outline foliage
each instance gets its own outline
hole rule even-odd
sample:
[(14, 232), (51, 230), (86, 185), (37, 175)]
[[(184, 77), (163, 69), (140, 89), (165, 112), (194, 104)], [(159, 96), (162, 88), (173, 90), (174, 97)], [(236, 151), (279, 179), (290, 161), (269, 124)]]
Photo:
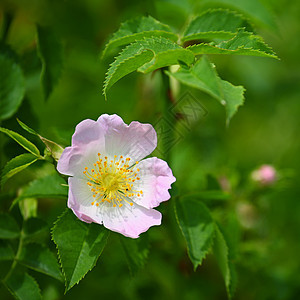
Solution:
[[(294, 117), (299, 113), (297, 75), (299, 61), (294, 27), (298, 19), (299, 4), (295, 3), (288, 7), (281, 1), (272, 1), (278, 19), (287, 26), (281, 42), (275, 18), (260, 0), (179, 1), (175, 0), (125, 3), (118, 7), (115, 2), (93, 0), (80, 3), (29, 2), (25, 5), (18, 1), (1, 3), (0, 82), (0, 160), (1, 174), (0, 217), (0, 279), (4, 289), (0, 291), (0, 298), (9, 297), (7, 291), (16, 299), (59, 299), (65, 286), (66, 298), (160, 299), (296, 299), (299, 292), (299, 264), (296, 258), (299, 251), (299, 186), (297, 182), (299, 165), (298, 119)], [(177, 180), (171, 191), (172, 198), (158, 208), (163, 213), (163, 224), (133, 240), (111, 232), (100, 225), (81, 222), (66, 205), (68, 194), (67, 178), (56, 173), (56, 165), (64, 147), (70, 145), (70, 138), (76, 124), (84, 118), (95, 119), (104, 112), (121, 114), (126, 121), (137, 120), (153, 123), (158, 135), (158, 148), (154, 154), (167, 160)], [(278, 171), (275, 180), (268, 185), (251, 179), (251, 172), (261, 163), (273, 163)], [(269, 42), (280, 55), (272, 51)], [(102, 80), (102, 97), (99, 87)]]

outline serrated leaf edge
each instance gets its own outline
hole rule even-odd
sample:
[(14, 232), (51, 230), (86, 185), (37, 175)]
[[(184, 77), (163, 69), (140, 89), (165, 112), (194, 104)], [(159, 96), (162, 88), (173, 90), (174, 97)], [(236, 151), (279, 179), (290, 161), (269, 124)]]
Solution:
[[(220, 232), (223, 239), (226, 245), (226, 252), (227, 262), (227, 266), (229, 273), (228, 285), (227, 286), (226, 278), (224, 278), (225, 285), (227, 293), (228, 298), (231, 299), (233, 297), (234, 291), (233, 291), (232, 295), (231, 292), (229, 288), (232, 282), (232, 278), (231, 277), (229, 263), (230, 263), (229, 254), (229, 249), (228, 244), (224, 235), (220, 227), (216, 222), (215, 224), (215, 234), (218, 230)], [(212, 246), (213, 246), (215, 242), (215, 238), (214, 237)], [(215, 235), (216, 237), (216, 234)]]
[[(57, 254), (59, 265), (60, 266), (64, 281), (66, 287), (67, 278), (66, 280), (66, 275), (62, 265), (61, 259), (60, 252), (58, 248), (58, 245), (55, 240), (53, 233), (57, 224), (64, 215), (68, 212), (68, 208), (66, 208), (63, 213), (59, 216), (58, 217), (53, 224), (53, 227), (50, 229), (50, 233), (51, 239), (55, 245), (56, 251), (57, 249)], [(68, 290), (65, 290), (65, 294), (67, 291)]]
[[(41, 269), (36, 268), (19, 259), (17, 259), (18, 263), (19, 263), (25, 266), (30, 269), (35, 270), (37, 272), (44, 274), (53, 278), (59, 281), (62, 281), (63, 279), (62, 275), (60, 280), (59, 278), (53, 276), (46, 272)], [(31, 242), (28, 244), (34, 244), (38, 245), (45, 250), (49, 250), (49, 254), (50, 252), (56, 260), (57, 258), (54, 254), (49, 248), (42, 244), (40, 244), (36, 242)]]
[[(139, 44), (136, 42), (134, 42), (125, 47), (114, 59), (114, 61), (110, 64), (108, 69), (106, 73), (105, 74), (105, 79), (103, 85), (102, 93), (104, 96), (106, 100), (107, 98), (107, 94), (109, 82), (110, 81), (112, 77), (118, 69), (119, 66), (140, 55), (144, 52), (150, 50), (146, 50), (141, 47), (139, 51), (133, 56), (129, 57), (126, 59), (118, 63), (116, 63), (118, 58), (126, 51), (131, 47), (134, 45)], [(112, 71), (112, 67), (115, 67), (115, 70)]]
[[(237, 87), (242, 88), (242, 94), (241, 92), (242, 99), (242, 103), (240, 104), (235, 104), (234, 107), (236, 108), (236, 112), (231, 116), (229, 116), (227, 110), (226, 113), (226, 126), (229, 126), (229, 123), (232, 118), (237, 112), (239, 108), (240, 107), (244, 105), (245, 101), (245, 97), (244, 95), (246, 91), (246, 88), (244, 86), (240, 85), (234, 86), (236, 85), (234, 85), (228, 81), (221, 79), (218, 74), (217, 75), (221, 81), (226, 82), (232, 86), (232, 87), (237, 88)], [(226, 108), (227, 103), (223, 104)], [(221, 87), (222, 91), (224, 90)]]
[[(69, 210), (69, 208), (66, 208), (64, 212), (60, 215), (54, 223), (53, 226), (50, 231), (51, 235), (51, 239), (54, 243), (57, 250), (59, 264), (64, 278), (65, 286), (65, 290), (64, 294), (66, 294), (72, 287), (80, 282), (86, 275), (89, 272), (94, 268), (96, 264), (98, 259), (97, 258), (95, 262), (88, 271), (84, 274), (83, 274), (81, 278), (71, 286), (67, 286), (67, 281), (65, 272), (62, 264), (60, 252), (58, 248), (58, 245), (55, 240), (53, 233), (57, 224), (60, 220)], [(105, 243), (107, 241), (109, 234), (108, 232)], [(99, 253), (98, 257), (100, 256), (103, 250)], [(103, 248), (104, 250), (104, 247)]]
[[(182, 42), (188, 41), (183, 38), (188, 37), (192, 36), (191, 35), (187, 35), (186, 37), (185, 33), (190, 24), (197, 18), (198, 18), (208, 13), (219, 11), (221, 11), (234, 14), (235, 16), (239, 17), (244, 20), (248, 22), (252, 27), (254, 29), (255, 27), (250, 19), (244, 15), (234, 10), (233, 10), (226, 8), (210, 8), (202, 13), (193, 17), (193, 19), (192, 19), (187, 26), (184, 31), (183, 36), (181, 39)], [(210, 31), (201, 33), (215, 33), (219, 32), (224, 33), (230, 33), (235, 34), (235, 33), (227, 31)], [(194, 35), (193, 33), (192, 35)]]
[[(144, 34), (146, 32), (155, 32), (160, 33), (158, 32), (170, 34), (170, 37), (173, 35), (175, 43), (178, 39), (178, 36), (174, 33), (172, 31), (169, 25), (162, 23), (156, 19), (149, 15), (150, 16), (143, 16), (130, 19), (125, 21), (121, 23), (117, 31), (114, 32), (108, 42), (106, 43), (101, 55), (101, 59), (105, 57), (107, 51), (110, 47), (110, 45), (121, 40), (131, 36), (135, 36)], [(158, 30), (159, 29), (153, 30), (147, 30), (126, 35), (119, 38), (114, 38), (114, 37), (122, 28), (125, 25), (138, 20), (143, 20), (146, 19), (151, 19), (157, 24), (165, 26), (165, 30), (162, 29)], [(138, 39), (134, 41), (141, 40), (139, 39)], [(170, 39), (170, 40), (174, 40), (170, 38)], [(175, 39), (176, 36), (176, 41)]]
[[(39, 286), (35, 278), (27, 273), (28, 272), (24, 272), (24, 276), (26, 276), (26, 275), (30, 277), (36, 286), (38, 290), (38, 293), (40, 297), (41, 300), (42, 298), (41, 291)], [(18, 297), (17, 297), (13, 290), (10, 289), (10, 288), (5, 281), (2, 281), (6, 287), (12, 295), (13, 296), (17, 299), (21, 299)]]
[[(213, 243), (215, 238), (215, 229), (210, 239), (208, 249), (207, 251), (204, 251), (204, 254), (201, 260), (201, 262), (195, 265), (191, 258), (189, 247), (188, 247), (185, 235), (184, 234), (183, 229), (179, 221), (179, 219), (178, 217), (176, 203), (174, 204), (175, 216), (176, 220), (178, 225), (185, 240), (186, 244), (187, 251), (195, 272), (199, 265), (200, 266), (201, 266), (203, 261), (212, 250)], [(201, 202), (208, 211), (211, 217), (212, 221), (212, 222), (215, 226), (215, 222), (212, 217), (208, 209), (205, 204), (201, 201)], [(177, 202), (180, 199), (176, 199)]]
[[(131, 37), (135, 38), (133, 42), (130, 42), (133, 43), (140, 40), (141, 40), (145, 38), (152, 38), (159, 37), (159, 36), (148, 34), (150, 35), (146, 37), (142, 36), (146, 33), (159, 33), (168, 35), (168, 37), (164, 36), (164, 38), (166, 38), (174, 42), (175, 42), (178, 40), (178, 36), (174, 33), (161, 30), (153, 30), (149, 31), (145, 31), (129, 35), (124, 36), (121, 38), (110, 40), (106, 45), (102, 53), (100, 58), (103, 59), (106, 55), (108, 50), (116, 47), (110, 48), (112, 47), (111, 46), (111, 45), (123, 40), (124, 39), (130, 37)], [(127, 44), (122, 44), (125, 45), (131, 44), (129, 43), (125, 43)], [(123, 45), (118, 45), (117, 47), (120, 46), (120, 47)], [(141, 36), (141, 38), (138, 37)]]
[[(208, 44), (206, 43), (202, 43), (189, 46), (185, 49), (189, 49), (196, 55), (203, 55), (200, 53), (198, 54), (193, 52), (194, 51), (190, 49), (197, 48), (199, 46), (203, 45), (203, 46), (219, 50), (222, 50), (232, 52), (230, 53), (216, 53), (219, 54), (234, 54), (240, 50), (249, 50), (255, 53), (261, 54), (262, 53), (266, 56), (280, 60), (279, 58), (270, 46), (266, 43), (265, 42), (261, 36), (256, 35), (251, 32), (246, 31), (242, 30), (243, 32), (248, 33), (249, 33), (249, 36), (256, 38), (262, 43), (263, 43), (266, 48), (271, 52), (274, 54), (271, 54), (264, 51), (251, 48), (248, 48), (244, 46), (240, 46), (236, 49), (234, 50), (217, 47), (221, 44), (215, 45)], [(237, 35), (241, 30), (238, 30), (232, 38), (227, 40), (226, 42), (232, 41)], [(240, 55), (246, 55), (244, 54), (237, 54)], [(260, 56), (262, 55), (258, 55), (256, 56)]]
[[(244, 87), (245, 86), (238, 85), (236, 86), (231, 83), (227, 81), (222, 79), (216, 71), (215, 68), (212, 63), (208, 60), (207, 60), (209, 64), (211, 64), (216, 76), (219, 80), (219, 84), (218, 84), (220, 92), (223, 94), (221, 95), (223, 99), (220, 100), (217, 95), (209, 91), (204, 91), (205, 93), (209, 95), (216, 100), (222, 105), (225, 107), (227, 106), (226, 103), (227, 102), (223, 103), (222, 100), (224, 100), (224, 93), (223, 89), (221, 85), (221, 82), (226, 82), (232, 86), (236, 88), (239, 87), (243, 89), (242, 94), (243, 99), (243, 103), (239, 105), (238, 104), (235, 106), (237, 109), (244, 104), (245, 100), (244, 94), (246, 90)], [(230, 118), (226, 110), (226, 125), (228, 126), (231, 119), (234, 115), (233, 114)], [(165, 72), (167, 75), (172, 77), (173, 76), (173, 73), (166, 71)], [(195, 73), (191, 71), (191, 67), (189, 70), (191, 74), (192, 74), (197, 78), (196, 74)], [(198, 88), (196, 85), (189, 85), (196, 89), (203, 90)], [(181, 66), (174, 74), (176, 74), (178, 71), (179, 73), (182, 68)], [(187, 85), (188, 84), (182, 83), (183, 84)], [(205, 54), (202, 56), (206, 56)], [(197, 63), (197, 62), (198, 61), (194, 62)], [(193, 64), (192, 68), (194, 66)], [(177, 78), (175, 77), (174, 77), (175, 79)]]
[[(193, 55), (195, 54), (194, 53), (186, 48), (181, 47), (181, 46), (176, 43), (164, 37), (155, 37), (151, 38), (144, 38), (131, 43), (121, 50), (121, 52), (115, 57), (113, 62), (109, 65), (109, 67), (105, 75), (105, 79), (103, 85), (102, 93), (104, 96), (106, 100), (107, 98), (106, 93), (108, 90), (107, 88), (110, 81), (114, 73), (115, 73), (119, 66), (138, 56), (147, 51), (152, 51), (153, 55), (152, 59), (147, 62), (143, 65), (136, 69), (139, 72), (146, 73), (150, 71), (153, 64), (148, 67), (147, 69), (143, 70), (142, 67), (146, 64), (150, 63), (153, 59), (155, 63), (155, 53), (152, 49), (148, 48), (147, 48), (146, 44), (139, 44), (142, 42), (148, 43), (152, 42), (161, 43), (165, 40), (169, 42), (173, 42), (173, 44), (177, 46), (177, 48), (171, 49), (167, 49), (169, 50), (159, 52), (160, 54), (162, 53), (166, 53), (169, 51), (181, 51), (183, 52), (188, 51)], [(118, 58), (126, 51), (131, 47), (135, 46), (133, 45), (138, 45), (141, 47), (140, 48), (136, 54), (116, 64)], [(112, 71), (112, 67), (115, 67), (115, 70)]]

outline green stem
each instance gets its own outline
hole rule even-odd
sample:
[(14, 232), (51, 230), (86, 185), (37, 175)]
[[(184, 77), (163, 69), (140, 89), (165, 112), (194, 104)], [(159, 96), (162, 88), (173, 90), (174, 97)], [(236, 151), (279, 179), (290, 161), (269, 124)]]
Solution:
[(1, 41), (5, 42), (7, 38), (11, 24), (13, 19), (13, 15), (9, 12), (5, 12), (3, 18), (2, 30), (1, 35)]
[(16, 266), (23, 247), (23, 240), (24, 236), (23, 225), (21, 230), (19, 242), (17, 252), (15, 256), (9, 271), (8, 272), (4, 278), (3, 280), (4, 284), (6, 280), (10, 277), (14, 270)]

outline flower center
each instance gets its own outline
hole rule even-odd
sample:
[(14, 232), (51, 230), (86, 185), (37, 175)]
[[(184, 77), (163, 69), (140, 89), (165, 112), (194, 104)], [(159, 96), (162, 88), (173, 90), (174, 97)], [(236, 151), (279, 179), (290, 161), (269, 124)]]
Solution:
[(101, 203), (105, 202), (110, 203), (115, 207), (117, 206), (121, 207), (123, 206), (122, 202), (124, 201), (132, 206), (134, 204), (126, 199), (136, 196), (139, 197), (144, 193), (140, 189), (139, 191), (135, 190), (133, 186), (135, 181), (141, 179), (137, 176), (140, 169), (136, 168), (138, 161), (129, 166), (130, 158), (124, 159), (122, 155), (118, 158), (116, 154), (113, 160), (108, 160), (108, 157), (101, 158), (101, 154), (98, 152), (98, 160), (94, 164), (94, 168), (90, 170), (86, 166), (83, 172), (88, 179), (87, 185), (90, 187), (94, 201), (90, 204), (98, 206)]

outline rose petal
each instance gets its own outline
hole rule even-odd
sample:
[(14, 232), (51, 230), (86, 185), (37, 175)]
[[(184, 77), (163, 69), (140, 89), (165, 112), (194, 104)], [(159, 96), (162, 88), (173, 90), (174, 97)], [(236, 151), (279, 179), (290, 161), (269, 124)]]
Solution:
[(152, 208), (158, 206), (161, 202), (166, 201), (170, 199), (170, 195), (168, 191), (171, 187), (171, 184), (175, 182), (176, 178), (173, 176), (172, 171), (166, 162), (162, 160), (154, 157), (140, 161), (137, 167), (141, 170), (138, 174), (139, 180), (135, 182), (134, 189), (138, 191), (142, 190), (144, 192), (138, 197), (136, 196), (131, 199), (138, 204), (147, 208)]
[(97, 207), (91, 204), (94, 200), (92, 196), (92, 193), (89, 186), (87, 185), (87, 181), (73, 177), (68, 178), (69, 188), (68, 207), (73, 210), (74, 214), (81, 220), (88, 223), (94, 222), (97, 223), (102, 224), (102, 220), (101, 215), (97, 214)]
[(81, 122), (76, 126), (75, 131), (75, 132), (72, 137), (72, 146), (81, 146), (85, 147), (88, 144), (95, 141), (102, 141), (103, 144), (104, 142), (104, 134), (105, 132), (100, 124), (94, 120), (86, 119)]
[(81, 220), (88, 223), (94, 222), (99, 224), (103, 223), (106, 228), (120, 233), (128, 237), (134, 238), (138, 238), (140, 233), (147, 231), (152, 226), (161, 224), (161, 213), (153, 209), (147, 209), (135, 204), (131, 207), (126, 201), (122, 207), (114, 207), (109, 203), (100, 203), (99, 207), (92, 205), (93, 199), (89, 186), (87, 185), (87, 181), (76, 178), (69, 178), (69, 190), (68, 207), (72, 209), (75, 215)]
[(142, 124), (138, 122), (132, 122), (128, 125), (123, 122), (122, 118), (116, 115), (109, 115), (105, 114), (101, 115), (97, 121), (102, 127), (105, 132), (105, 145), (106, 153), (109, 153), (111, 155), (122, 155), (125, 157), (130, 157), (133, 161), (137, 161), (143, 158), (153, 152), (157, 145), (157, 138), (156, 133), (152, 125), (148, 124)]
[(93, 164), (98, 160), (98, 151), (104, 153), (103, 146), (104, 148), (104, 143), (102, 144), (97, 141), (93, 141), (83, 147), (79, 146), (66, 147), (63, 152), (59, 160), (57, 165), (57, 169), (60, 173), (71, 176), (75, 176), (79, 178), (86, 179), (85, 174), (84, 176), (83, 172), (86, 166), (90, 169), (93, 168)]
[(113, 231), (118, 232), (128, 237), (134, 238), (138, 238), (140, 234), (148, 230), (152, 226), (161, 224), (161, 220), (162, 216), (160, 212), (153, 209), (147, 209), (141, 206), (134, 204), (131, 206), (126, 203), (121, 207), (108, 207), (102, 210), (103, 225), (107, 228)]

